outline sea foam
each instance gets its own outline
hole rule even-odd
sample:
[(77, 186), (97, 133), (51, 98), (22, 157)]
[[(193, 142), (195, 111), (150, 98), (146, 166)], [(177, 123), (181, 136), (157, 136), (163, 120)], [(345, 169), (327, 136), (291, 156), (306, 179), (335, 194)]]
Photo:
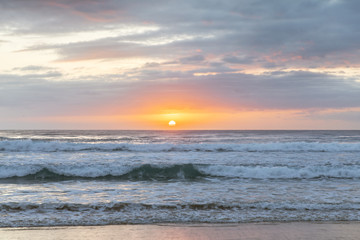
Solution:
[(278, 166), (239, 166), (207, 165), (179, 164), (171, 165), (152, 165), (148, 164), (131, 166), (125, 165), (91, 165), (63, 165), (59, 166), (53, 165), (44, 166), (38, 165), (10, 166), (0, 166), (0, 179), (6, 179), (13, 178), (27, 180), (39, 180), (54, 181), (82, 179), (131, 180), (140, 180), (138, 181), (151, 180), (192, 179), (207, 178), (228, 178), (251, 179), (303, 179), (326, 178), (342, 178), (347, 179), (356, 178), (360, 178), (360, 167), (348, 166), (312, 166), (300, 167)]
[(78, 151), (118, 151), (141, 152), (265, 152), (269, 151), (276, 152), (304, 152), (308, 151), (313, 152), (341, 152), (345, 151), (358, 152), (360, 151), (360, 143), (340, 143), (334, 142), (330, 143), (308, 142), (291, 142), (253, 143), (215, 144), (207, 144), (203, 143), (197, 144), (182, 144), (160, 143), (147, 144), (127, 143), (85, 142), (74, 142), (25, 140), (5, 140), (0, 142), (0, 151), (19, 152), (48, 152), (67, 151), (71, 152)]

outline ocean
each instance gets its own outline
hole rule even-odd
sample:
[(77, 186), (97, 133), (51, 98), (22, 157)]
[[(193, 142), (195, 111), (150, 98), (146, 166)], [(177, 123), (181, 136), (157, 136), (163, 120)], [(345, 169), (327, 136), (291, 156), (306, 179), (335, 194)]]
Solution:
[(65, 226), (135, 224), (190, 223), (249, 223), (253, 222), (334, 221), (360, 221), (360, 131), (138, 131), (0, 131), (0, 227), (43, 226)]

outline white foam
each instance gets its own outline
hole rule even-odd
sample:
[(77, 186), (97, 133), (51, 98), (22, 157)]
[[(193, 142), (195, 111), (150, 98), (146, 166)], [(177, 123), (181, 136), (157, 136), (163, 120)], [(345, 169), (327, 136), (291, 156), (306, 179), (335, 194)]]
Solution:
[(66, 176), (91, 177), (93, 178), (96, 177), (101, 177), (109, 175), (116, 176), (120, 176), (129, 172), (137, 166), (112, 165), (106, 165), (108, 164), (105, 165), (85, 165), (87, 166), (81, 165), (75, 166), (71, 165), (55, 166), (48, 167), (49, 170), (55, 173)]
[(105, 164), (90, 164), (86, 165), (80, 164), (76, 165), (72, 164), (65, 165), (67, 164), (56, 165), (52, 164), (27, 164), (22, 166), (14, 165), (4, 165), (0, 166), (0, 178), (21, 177), (37, 173), (38, 172), (45, 168), (52, 172), (56, 174), (67, 176), (84, 177), (100, 177), (109, 175), (116, 176), (120, 176), (128, 172), (138, 166), (115, 165)]
[(360, 178), (360, 170), (359, 166), (354, 167), (348, 166), (311, 166), (299, 168), (283, 166), (231, 166), (213, 165), (208, 166), (199, 166), (198, 168), (202, 173), (213, 176), (226, 177), (239, 178), (262, 179), (307, 179), (323, 177), (334, 178)]
[(265, 152), (269, 151), (290, 152), (325, 152), (360, 151), (360, 143), (339, 143), (335, 142), (331, 143), (305, 142), (290, 142), (284, 143), (280, 142), (264, 143), (227, 144), (170, 144), (166, 143), (152, 144), (136, 144), (126, 143), (82, 142), (43, 141), (22, 140), (5, 140), (0, 142), (0, 151), (21, 152), (26, 152), (30, 151), (41, 152), (72, 151), (122, 151), (145, 152), (160, 152), (183, 151), (191, 151), (220, 152), (224, 151), (247, 152)]
[[(303, 167), (277, 166), (238, 166), (216, 165), (194, 165), (200, 172), (208, 176), (213, 177), (243, 178), (250, 179), (300, 179), (325, 178), (360, 178), (360, 166), (323, 166), (315, 165)], [(0, 166), (0, 178), (20, 177), (36, 173), (45, 168), (56, 174), (75, 177), (91, 177), (89, 178), (108, 176), (106, 175), (117, 176), (121, 176), (142, 165), (139, 164), (135, 165), (107, 164), (101, 164), (62, 164), (58, 165), (50, 164), (36, 164), (32, 165), (30, 164), (18, 166), (19, 165), (4, 165)], [(182, 170), (172, 177), (177, 178), (181, 178), (181, 174), (184, 174)], [(171, 166), (162, 164), (160, 165), (153, 165), (153, 167), (161, 168)]]
[(73, 210), (67, 210), (67, 207), (62, 204), (42, 204), (38, 209), (34, 209), (23, 204), (11, 204), (17, 211), (8, 211), (4, 218), (0, 218), (0, 227), (48, 226), (75, 225), (96, 225), (119, 224), (129, 224), (170, 223), (187, 223), (191, 222), (204, 223), (227, 223), (250, 222), (295, 221), (360, 221), (358, 204), (347, 206), (329, 206), (322, 204), (268, 204), (253, 204), (243, 207), (240, 206), (220, 211), (216, 209), (197, 210), (179, 207), (164, 209), (156, 207), (144, 207), (138, 204), (131, 204), (118, 210), (106, 211), (107, 206), (103, 205), (86, 206), (76, 205), (69, 206)]
[(1, 166), (0, 167), (0, 178), (18, 177), (22, 177), (27, 175), (34, 174), (40, 171), (43, 167), (38, 165), (24, 165), (16, 166), (12, 165), (12, 166), (7, 165), (3, 165)]

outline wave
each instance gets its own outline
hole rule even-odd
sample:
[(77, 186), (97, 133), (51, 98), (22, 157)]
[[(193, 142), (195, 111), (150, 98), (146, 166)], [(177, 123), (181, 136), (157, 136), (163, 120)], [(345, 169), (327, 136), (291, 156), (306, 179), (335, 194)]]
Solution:
[(171, 205), (117, 202), (103, 203), (99, 202), (87, 204), (77, 203), (22, 203), (0, 203), (0, 210), (4, 216), (0, 220), (0, 227), (53, 226), (69, 226), (131, 224), (177, 223), (225, 223), (274, 222), (313, 221), (360, 221), (360, 205), (358, 202), (333, 204), (321, 203), (271, 202), (257, 202), (253, 203), (241, 202), (234, 205), (215, 202), (205, 203), (183, 203)]
[(197, 203), (165, 204), (152, 204), (138, 203), (116, 202), (111, 202), (107, 203), (94, 203), (90, 204), (74, 203), (44, 203), (40, 204), (32, 203), (0, 203), (0, 210), (11, 211), (42, 210), (71, 211), (75, 212), (80, 211), (87, 211), (91, 210), (102, 211), (114, 211), (135, 210), (187, 210), (204, 211), (215, 210), (253, 210), (251, 211), (260, 210), (266, 210), (264, 211), (273, 210), (300, 211), (339, 210), (349, 210), (360, 211), (360, 203), (300, 203), (284, 202), (280, 203), (260, 202), (254, 202), (250, 203), (246, 202), (234, 204), (227, 204), (211, 202), (212, 203)]
[(206, 175), (202, 173), (191, 164), (163, 166), (154, 166), (149, 164), (145, 164), (138, 167), (123, 166), (117, 167), (108, 167), (94, 166), (79, 166), (75, 167), (73, 166), (42, 168), (39, 166), (28, 166), (21, 169), (17, 169), (6, 167), (4, 168), (0, 167), (0, 180), (18, 180), (29, 181), (33, 180), (50, 181), (79, 180), (89, 180), (93, 179), (98, 180), (137, 180), (141, 181), (158, 180), (185, 179), (194, 179), (203, 177)]
[(134, 181), (151, 181), (174, 180), (190, 180), (219, 178), (250, 179), (308, 179), (329, 178), (356, 179), (360, 178), (360, 166), (356, 165), (349, 166), (345, 165), (329, 166), (321, 166), (317, 165), (302, 167), (278, 166), (242, 166), (208, 165), (181, 164), (171, 165), (155, 165), (145, 164), (138, 166), (93, 165), (51, 165), (47, 166), (37, 165), (11, 166), (0, 166), (0, 181), (12, 182), (17, 181), (54, 181), (77, 180), (98, 180), (109, 181), (116, 180), (123, 181), (127, 180)]
[(316, 165), (304, 167), (275, 166), (232, 166), (212, 165), (207, 166), (200, 166), (198, 167), (201, 172), (213, 176), (226, 177), (230, 178), (253, 179), (306, 179), (329, 178), (344, 178), (342, 179), (360, 178), (360, 166), (322, 166)]
[(308, 142), (274, 142), (268, 143), (216, 144), (207, 144), (203, 143), (193, 144), (149, 143), (151, 144), (130, 143), (119, 143), (97, 142), (79, 142), (57, 141), (29, 140), (2, 140), (0, 143), (0, 151), (7, 152), (64, 152), (87, 151), (117, 151), (140, 152), (342, 152), (346, 151), (355, 152), (360, 152), (360, 143), (340, 143), (336, 142), (330, 143)]

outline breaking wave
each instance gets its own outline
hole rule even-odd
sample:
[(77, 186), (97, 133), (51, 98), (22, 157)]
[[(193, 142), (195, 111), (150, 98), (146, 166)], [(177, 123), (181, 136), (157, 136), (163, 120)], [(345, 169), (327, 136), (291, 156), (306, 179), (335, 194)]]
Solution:
[(133, 208), (140, 210), (152, 209), (157, 210), (165, 209), (163, 210), (197, 210), (201, 211), (216, 210), (253, 210), (257, 209), (264, 210), (306, 210), (310, 211), (321, 210), (336, 210), (340, 208), (344, 210), (360, 210), (360, 203), (348, 203), (344, 204), (328, 203), (319, 203), (315, 204), (307, 203), (295, 203), (291, 202), (279, 204), (256, 202), (251, 203), (245, 202), (241, 202), (236, 204), (228, 205), (220, 203), (192, 203), (170, 204), (169, 205), (159, 204), (129, 203), (123, 202), (109, 202), (111, 203), (91, 204), (67, 203), (48, 203), (44, 204), (28, 203), (0, 203), (0, 210), (13, 211), (40, 210), (73, 211), (76, 212), (80, 211), (99, 210), (106, 212), (107, 211), (123, 211)]
[[(359, 213), (360, 203), (335, 204), (319, 203), (269, 203), (252, 203), (240, 202), (235, 205), (228, 205), (216, 202), (206, 203), (184, 203), (169, 205), (113, 202), (104, 204), (102, 203), (86, 204), (68, 203), (44, 203), (40, 204), (23, 202), (25, 203), (14, 203), (0, 204), (0, 212), (6, 212), (7, 217), (11, 218), (11, 222), (4, 218), (0, 218), (0, 227), (50, 226), (63, 226), (125, 224), (173, 223), (215, 223), (268, 222), (313, 221), (360, 221)], [(310, 214), (301, 214), (305, 211)]]
[(303, 167), (275, 166), (236, 166), (199, 164), (155, 165), (145, 164), (138, 166), (126, 166), (80, 165), (77, 166), (67, 165), (58, 166), (54, 165), (46, 166), (36, 165), (12, 166), (0, 166), (0, 181), (54, 181), (77, 180), (101, 180), (106, 181), (117, 180), (122, 181), (126, 180), (139, 181), (188, 180), (219, 178), (254, 179), (306, 179), (327, 178), (360, 179), (360, 166), (356, 165), (348, 166), (344, 165), (334, 166), (320, 166), (316, 165)]
[(85, 166), (44, 167), (38, 166), (27, 166), (19, 169), (18, 167), (10, 168), (12, 167), (0, 167), (0, 179), (11, 180), (31, 180), (54, 181), (59, 181), (79, 179), (112, 180), (137, 180), (141, 181), (152, 180), (190, 179), (193, 179), (206, 176), (198, 170), (191, 164), (164, 166), (153, 166), (149, 164), (145, 164), (138, 167), (125, 166), (117, 167)]
[(269, 143), (217, 144), (207, 144), (203, 143), (195, 144), (179, 144), (161, 143), (143, 144), (121, 143), (95, 142), (76, 142), (54, 141), (30, 140), (2, 140), (0, 143), (0, 151), (5, 152), (65, 152), (88, 151), (99, 151), (103, 152), (110, 151), (147, 152), (269, 152), (342, 152), (346, 151), (355, 152), (360, 152), (360, 143), (340, 143), (334, 142), (330, 143), (308, 142), (275, 142)]

